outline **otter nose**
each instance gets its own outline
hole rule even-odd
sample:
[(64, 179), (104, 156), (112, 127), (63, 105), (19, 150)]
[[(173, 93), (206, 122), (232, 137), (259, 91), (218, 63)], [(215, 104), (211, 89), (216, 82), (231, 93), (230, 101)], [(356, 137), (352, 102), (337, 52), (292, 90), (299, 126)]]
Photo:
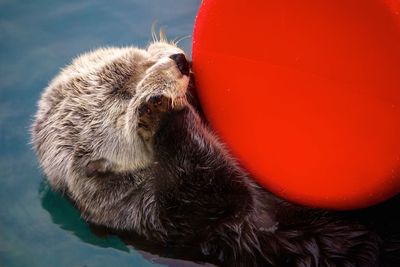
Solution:
[(179, 54), (174, 54), (169, 57), (173, 60), (174, 60), (178, 68), (183, 75), (189, 75), (189, 64), (184, 54), (182, 53), (177, 53)]

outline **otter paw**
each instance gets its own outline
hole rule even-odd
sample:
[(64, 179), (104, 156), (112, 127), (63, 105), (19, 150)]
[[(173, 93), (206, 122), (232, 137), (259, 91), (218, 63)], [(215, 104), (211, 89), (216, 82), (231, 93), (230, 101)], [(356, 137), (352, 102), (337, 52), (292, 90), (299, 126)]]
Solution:
[(171, 99), (161, 95), (151, 97), (148, 101), (141, 104), (138, 109), (138, 133), (146, 140), (150, 139), (150, 137), (154, 134), (158, 127), (160, 121), (163, 114), (171, 108)]
[(91, 161), (86, 165), (86, 170), (85, 170), (87, 178), (88, 177), (97, 176), (105, 173), (111, 170), (112, 166), (112, 164), (109, 160), (102, 158), (97, 160)]

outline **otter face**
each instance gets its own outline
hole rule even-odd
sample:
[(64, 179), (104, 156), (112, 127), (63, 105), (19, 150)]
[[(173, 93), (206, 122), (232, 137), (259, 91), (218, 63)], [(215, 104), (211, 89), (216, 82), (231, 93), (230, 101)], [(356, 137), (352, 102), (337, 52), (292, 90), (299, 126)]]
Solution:
[[(134, 94), (127, 108), (125, 119), (125, 135), (130, 142), (123, 147), (129, 147), (132, 155), (126, 163), (119, 164), (125, 166), (118, 169), (128, 170), (135, 166), (145, 166), (151, 163), (153, 153), (152, 142), (154, 134), (156, 133), (161, 119), (166, 112), (172, 110), (179, 110), (189, 105), (187, 98), (187, 92), (189, 84), (190, 65), (183, 51), (175, 45), (164, 41), (158, 41), (151, 44), (145, 52), (146, 58), (143, 64), (147, 66), (140, 75), (140, 79), (135, 87)], [(126, 157), (118, 161), (122, 162)]]
[(155, 96), (163, 96), (171, 100), (172, 106), (180, 107), (186, 105), (186, 93), (189, 82), (189, 64), (183, 50), (182, 50), (175, 46), (166, 42), (157, 42), (150, 45), (147, 51), (150, 57), (149, 58), (150, 62), (155, 62), (152, 66), (147, 69), (142, 80), (137, 84), (136, 93), (139, 98), (145, 97), (146, 101)]

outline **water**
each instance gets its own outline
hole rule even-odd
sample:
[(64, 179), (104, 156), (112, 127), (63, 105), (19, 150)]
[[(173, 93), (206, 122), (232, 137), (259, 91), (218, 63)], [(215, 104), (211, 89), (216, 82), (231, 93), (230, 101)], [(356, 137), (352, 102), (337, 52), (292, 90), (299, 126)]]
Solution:
[[(29, 144), (29, 129), (39, 96), (52, 77), (75, 56), (82, 52), (104, 46), (119, 45), (135, 45), (144, 47), (149, 43), (151, 25), (155, 22), (165, 28), (168, 38), (181, 37), (192, 33), (194, 19), (201, 0), (172, 0), (74, 1), (56, 1), (52, 0), (30, 1), (0, 0), (0, 266), (60, 266), (181, 266), (193, 266), (190, 262), (170, 260), (136, 250), (122, 242), (118, 237), (112, 236), (101, 238), (91, 232), (88, 225), (80, 219), (79, 213), (66, 199), (49, 189), (38, 166), (34, 153)], [(181, 46), (189, 55), (191, 51), (191, 38), (181, 41)]]

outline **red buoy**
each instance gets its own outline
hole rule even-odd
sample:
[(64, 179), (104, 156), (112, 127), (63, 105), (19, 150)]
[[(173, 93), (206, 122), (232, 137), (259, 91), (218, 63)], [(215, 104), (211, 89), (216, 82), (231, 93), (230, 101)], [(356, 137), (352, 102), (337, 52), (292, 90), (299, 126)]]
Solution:
[(351, 209), (365, 207), (382, 201), (398, 193), (400, 189), (400, 4), (392, 0), (349, 0), (345, 1), (329, 0), (278, 0), (231, 1), (225, 0), (203, 0), (195, 25), (193, 48), (193, 65), (200, 99), (208, 120), (233, 153), (260, 183), (275, 194), (294, 202), (315, 207), (339, 209)]

